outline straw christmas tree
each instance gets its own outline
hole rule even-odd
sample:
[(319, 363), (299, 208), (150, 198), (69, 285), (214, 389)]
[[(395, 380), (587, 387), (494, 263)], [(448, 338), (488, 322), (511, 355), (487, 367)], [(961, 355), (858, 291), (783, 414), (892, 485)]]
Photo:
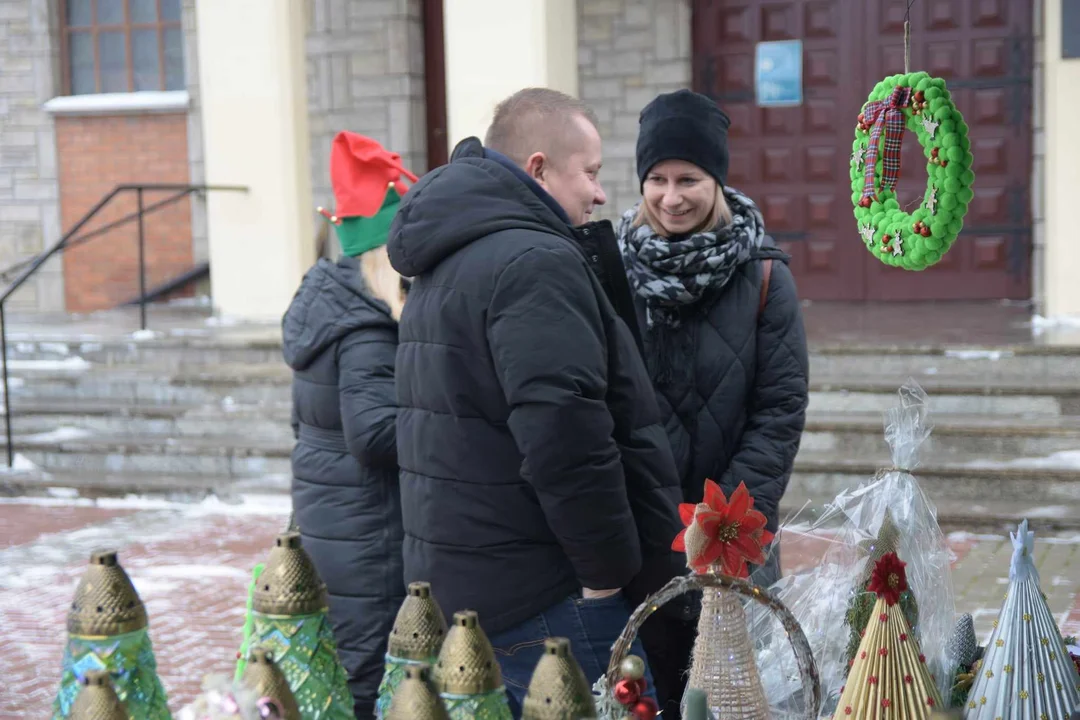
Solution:
[[(861, 641), (862, 631), (867, 625), (872, 615), (876, 601), (874, 593), (868, 590), (873, 570), (880, 558), (887, 554), (899, 552), (900, 530), (896, 525), (890, 510), (886, 508), (879, 532), (874, 539), (861, 542), (860, 547), (868, 556), (866, 564), (856, 585), (857, 589), (850, 600), (845, 620), (850, 629), (847, 659), (849, 666), (854, 659)], [(900, 606), (910, 627), (918, 628), (918, 605), (910, 589), (902, 593), (899, 600)]]
[(446, 622), (441, 610), (432, 595), (430, 584), (425, 582), (414, 582), (409, 585), (408, 594), (398, 612), (389, 638), (382, 680), (379, 687), (376, 705), (376, 718), (385, 718), (397, 689), (406, 677), (406, 669), (412, 666), (434, 665), (447, 632)]
[[(763, 720), (769, 717), (768, 704), (755, 660), (743, 605), (735, 594), (715, 588), (705, 588), (703, 592), (702, 605), (688, 686), (702, 690), (708, 698), (708, 705), (719, 718), (739, 718)], [(688, 565), (695, 571), (721, 573), (739, 578), (749, 577), (747, 563), (763, 564), (765, 560), (763, 549), (774, 537), (765, 528), (766, 520), (763, 514), (753, 509), (754, 502), (743, 482), (733, 493), (729, 502), (716, 482), (706, 480), (704, 502), (697, 504), (681, 504), (679, 508), (683, 523), (687, 526), (675, 539), (672, 548), (686, 553)]]
[(964, 711), (966, 720), (1018, 720), (1030, 718), (1067, 718), (1080, 703), (1080, 678), (1041, 590), (1039, 576), (1032, 558), (1034, 537), (1025, 519), (1011, 536), (1013, 547), (1008, 586), (1002, 608), (997, 619)]
[(867, 720), (889, 717), (904, 720), (926, 720), (935, 709), (944, 709), (943, 701), (900, 605), (900, 598), (907, 589), (905, 565), (894, 553), (885, 553), (874, 566), (868, 587), (877, 597), (871, 617), (866, 627), (834, 717)]
[(166, 694), (157, 675), (156, 661), (148, 631), (148, 620), (145, 608), (130, 579), (119, 563), (116, 551), (92, 553), (86, 572), (80, 580), (67, 618), (68, 638), (62, 661), (61, 685), (54, 703), (54, 720), (69, 719), (82, 682), (91, 671), (102, 670), (111, 674), (115, 693), (130, 715), (145, 720), (170, 720)]
[[(338, 658), (328, 614), (326, 586), (319, 577), (310, 556), (302, 549), (299, 532), (287, 532), (278, 536), (265, 565), (256, 578), (247, 626), (252, 634), (245, 638), (245, 647), (253, 643), (272, 651), (305, 720), (354, 720), (353, 699), (347, 684), (347, 675)], [(241, 673), (244, 660), (241, 656)]]
[(454, 614), (453, 623), (441, 648), (434, 670), (435, 684), (452, 720), (513, 720), (501, 675), (501, 671), (490, 642), (480, 626), (476, 611), (460, 611)]

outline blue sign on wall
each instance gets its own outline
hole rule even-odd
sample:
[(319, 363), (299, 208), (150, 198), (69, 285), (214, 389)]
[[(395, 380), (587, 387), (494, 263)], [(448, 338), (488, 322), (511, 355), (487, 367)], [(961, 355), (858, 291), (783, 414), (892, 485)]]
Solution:
[(803, 99), (802, 86), (802, 40), (783, 41), (761, 42), (757, 44), (755, 56), (755, 83), (756, 101), (759, 106), (789, 106), (800, 105)]

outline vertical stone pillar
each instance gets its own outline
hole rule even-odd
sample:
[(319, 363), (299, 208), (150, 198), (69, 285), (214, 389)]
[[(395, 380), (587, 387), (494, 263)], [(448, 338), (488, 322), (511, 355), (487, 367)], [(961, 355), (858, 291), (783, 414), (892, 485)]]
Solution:
[(205, 174), (207, 184), (246, 185), (248, 193), (210, 193), (206, 204), (213, 304), (220, 313), (247, 319), (277, 319), (284, 312), (303, 274), (315, 260), (315, 247), (311, 219), (314, 210), (311, 189), (304, 42), (306, 21), (305, 4), (294, 0), (197, 0), (196, 6)]
[(575, 0), (445, 0), (444, 12), (448, 126), (450, 149), (461, 139), (474, 135), (482, 138), (490, 122), (495, 104), (517, 90), (530, 86), (547, 87), (578, 96), (577, 41), (577, 9)]

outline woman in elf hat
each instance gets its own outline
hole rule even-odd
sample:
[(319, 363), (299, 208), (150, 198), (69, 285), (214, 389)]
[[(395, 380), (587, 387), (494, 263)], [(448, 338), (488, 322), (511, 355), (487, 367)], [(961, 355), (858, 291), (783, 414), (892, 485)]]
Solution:
[(385, 246), (390, 224), (409, 182), (417, 178), (401, 165), (400, 156), (387, 151), (372, 139), (345, 131), (334, 138), (330, 166), (336, 209), (332, 214), (322, 210), (335, 229), (344, 254), (336, 263), (323, 257), (305, 276), (283, 320), (284, 358), (293, 371), (293, 429), (297, 440), (292, 456), (294, 513), (305, 547), (329, 590), (331, 615), (339, 656), (349, 674), (357, 718), (372, 717), (389, 634), (404, 592), (401, 546), (403, 538), (396, 449), (395, 360), (398, 324), (408, 286), (390, 265)]

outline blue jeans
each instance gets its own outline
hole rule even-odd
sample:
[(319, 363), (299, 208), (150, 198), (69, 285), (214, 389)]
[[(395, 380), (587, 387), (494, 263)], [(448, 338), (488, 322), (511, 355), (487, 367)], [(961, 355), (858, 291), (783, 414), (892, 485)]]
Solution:
[[(543, 653), (545, 639), (552, 637), (564, 637), (569, 639), (573, 656), (581, 667), (590, 685), (607, 672), (612, 648), (629, 619), (632, 609), (621, 592), (613, 596), (599, 599), (583, 599), (579, 592), (514, 628), (488, 636), (500, 667), (514, 717), (519, 718), (528, 686), (536, 666)], [(656, 699), (652, 677), (640, 639), (635, 639), (629, 651), (646, 661), (647, 695)]]

